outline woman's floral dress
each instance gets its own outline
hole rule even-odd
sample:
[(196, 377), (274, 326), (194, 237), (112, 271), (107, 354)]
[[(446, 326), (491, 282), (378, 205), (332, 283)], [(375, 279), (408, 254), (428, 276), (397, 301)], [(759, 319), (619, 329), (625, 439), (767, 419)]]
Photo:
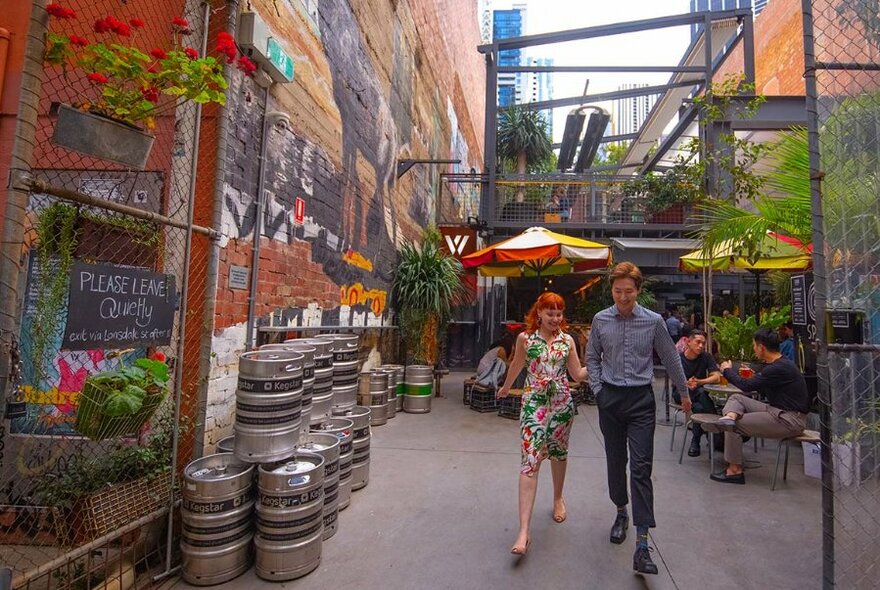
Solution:
[(569, 389), (567, 375), (567, 363), (573, 342), (567, 334), (560, 334), (549, 344), (536, 332), (528, 336), (526, 347), (526, 366), (528, 374), (523, 391), (521, 412), (522, 460), (521, 473), (530, 477), (535, 473), (539, 461), (548, 457), (552, 460), (565, 460), (567, 456), (569, 436), (574, 413), (574, 403)]

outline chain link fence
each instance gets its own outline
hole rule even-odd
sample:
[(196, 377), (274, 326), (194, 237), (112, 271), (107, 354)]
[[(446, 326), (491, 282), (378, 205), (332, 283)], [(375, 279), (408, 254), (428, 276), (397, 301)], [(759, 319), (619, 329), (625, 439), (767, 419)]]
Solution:
[(823, 477), (824, 587), (855, 588), (878, 588), (875, 542), (880, 534), (880, 323), (880, 137), (880, 24), (876, 0), (803, 0), (808, 110), (810, 119), (811, 176), (813, 183), (816, 306), (820, 348), (818, 362), (823, 409)]
[[(201, 451), (202, 394), (210, 360), (201, 343), (210, 336), (209, 263), (213, 237), (211, 208), (193, 206), (212, 199), (218, 137), (217, 106), (176, 105), (172, 96), (159, 97), (162, 112), (155, 120), (155, 141), (143, 172), (57, 146), (52, 139), (60, 106), (93, 95), (95, 86), (83, 73), (45, 65), (36, 109), (39, 117), (35, 138), (19, 137), (18, 141), (33, 141), (35, 155), (25, 176), (30, 192), (23, 234), (3, 238), (21, 241), (22, 272), (15, 290), (4, 284), (0, 296), (21, 298), (20, 328), (12, 336), (12, 374), (0, 439), (0, 564), (12, 569), (14, 588), (87, 588), (116, 579), (122, 587), (153, 587), (155, 575), (171, 571), (174, 495), (182, 467)], [(204, 55), (209, 31), (225, 30), (224, 2), (130, 0), (122, 3), (72, 0), (59, 3), (75, 12), (75, 18), (49, 19), (49, 31), (90, 40), (101, 38), (95, 22), (111, 17), (126, 25), (113, 41), (148, 52), (171, 49), (176, 41)], [(175, 16), (188, 22), (173, 29)]]

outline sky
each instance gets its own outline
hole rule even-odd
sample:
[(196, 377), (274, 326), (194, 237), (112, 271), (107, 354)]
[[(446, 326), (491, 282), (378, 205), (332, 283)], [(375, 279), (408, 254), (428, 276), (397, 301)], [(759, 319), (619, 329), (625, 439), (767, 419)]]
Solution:
[[(685, 26), (558, 44), (532, 47), (526, 50), (528, 57), (549, 57), (554, 59), (555, 65), (577, 66), (602, 65), (678, 65), (690, 41), (690, 30)], [(527, 4), (526, 31), (527, 35), (687, 13), (689, 12), (689, 0), (517, 0)], [(648, 73), (553, 73), (553, 98), (563, 98), (583, 94), (585, 82), (589, 77), (589, 94), (616, 90), (620, 84), (641, 83), (658, 84), (667, 82), (671, 73), (652, 74)], [(560, 142), (567, 113), (574, 107), (566, 106), (554, 110), (554, 142)], [(494, 0), (492, 9), (510, 8), (510, 0)], [(611, 103), (600, 105), (611, 111)]]

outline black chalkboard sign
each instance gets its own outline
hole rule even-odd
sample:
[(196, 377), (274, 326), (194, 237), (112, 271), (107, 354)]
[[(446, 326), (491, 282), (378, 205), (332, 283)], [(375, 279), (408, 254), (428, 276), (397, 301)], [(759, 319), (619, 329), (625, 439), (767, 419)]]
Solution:
[(104, 264), (95, 265), (78, 262), (71, 267), (70, 278), (68, 317), (61, 349), (76, 350), (107, 349), (170, 344), (172, 335), (176, 298), (174, 277), (141, 269)]

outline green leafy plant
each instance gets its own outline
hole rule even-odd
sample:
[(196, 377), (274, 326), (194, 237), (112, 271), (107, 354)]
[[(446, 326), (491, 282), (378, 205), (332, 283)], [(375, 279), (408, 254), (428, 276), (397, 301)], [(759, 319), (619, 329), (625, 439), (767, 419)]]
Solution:
[(661, 212), (676, 205), (695, 203), (700, 201), (703, 197), (701, 183), (695, 177), (695, 168), (680, 161), (672, 168), (664, 173), (651, 173), (633, 178), (627, 181), (622, 185), (621, 190), (624, 195), (630, 197), (644, 197), (644, 207), (646, 213), (653, 214)]
[(750, 361), (757, 361), (752, 346), (754, 333), (759, 328), (769, 328), (775, 330), (790, 319), (790, 306), (785, 306), (779, 309), (771, 311), (762, 315), (762, 319), (759, 325), (754, 315), (749, 315), (743, 320), (733, 314), (727, 317), (717, 316), (712, 317), (713, 336), (719, 347), (720, 358)]
[(135, 361), (133, 366), (123, 366), (113, 371), (104, 372), (89, 377), (88, 381), (95, 385), (99, 386), (109, 392), (103, 403), (104, 412), (110, 416), (132, 415), (140, 410), (147, 395), (157, 395), (162, 393), (166, 390), (169, 377), (168, 366), (162, 362), (145, 358), (140, 358)]
[(50, 345), (58, 336), (62, 314), (66, 301), (70, 269), (74, 260), (78, 231), (77, 227), (78, 209), (72, 206), (56, 202), (38, 211), (36, 225), (37, 244), (36, 249), (36, 280), (37, 288), (34, 317), (31, 326), (31, 343), (30, 354), (37, 382), (46, 377), (45, 367), (50, 366), (49, 349)]
[(544, 162), (549, 161), (553, 152), (546, 121), (541, 112), (530, 108), (526, 105), (514, 105), (502, 111), (498, 125), (497, 136), (497, 153), (502, 162), (507, 161), (515, 163), (514, 170), (519, 174), (525, 174), (529, 168), (542, 166)]
[(440, 232), (430, 226), (423, 233), (421, 246), (408, 241), (399, 249), (399, 263), (393, 289), (402, 337), (415, 361), (433, 366), (437, 361), (439, 352), (438, 343), (442, 341), (445, 329), (454, 307), (464, 301), (467, 291), (462, 282), (462, 267), (460, 261), (442, 251)]
[[(199, 56), (195, 48), (183, 46), (183, 37), (190, 33), (189, 22), (177, 16), (170, 24), (172, 43), (170, 50), (159, 47), (147, 49), (110, 41), (90, 41), (77, 35), (54, 31), (49, 34), (45, 58), (46, 63), (61, 66), (67, 72), (71, 69), (81, 69), (97, 91), (96, 97), (78, 102), (74, 107), (133, 125), (142, 125), (148, 129), (155, 127), (155, 116), (172, 111), (185, 102), (225, 104), (226, 83), (223, 64), (237, 62), (237, 67), (250, 76), (257, 68), (246, 56), (239, 56), (233, 38), (229, 33), (221, 32), (217, 38), (216, 52), (223, 57)], [(93, 26), (94, 33), (103, 36), (113, 36), (118, 40), (132, 38), (146, 23), (137, 18), (124, 22), (112, 16), (107, 16), (96, 21)], [(52, 2), (46, 9), (59, 28), (67, 27), (57, 22), (76, 19), (75, 11)], [(160, 101), (162, 95), (169, 96), (172, 100)]]
[(174, 430), (181, 427), (174, 424), (172, 408), (166, 406), (154, 422), (150, 431), (139, 444), (116, 443), (107, 453), (92, 457), (77, 455), (75, 460), (68, 463), (64, 471), (59, 473), (48, 473), (41, 478), (32, 499), (36, 504), (65, 509), (72, 509), (78, 499), (96, 493), (113, 485), (143, 478), (150, 480), (170, 471), (172, 463), (172, 446)]

